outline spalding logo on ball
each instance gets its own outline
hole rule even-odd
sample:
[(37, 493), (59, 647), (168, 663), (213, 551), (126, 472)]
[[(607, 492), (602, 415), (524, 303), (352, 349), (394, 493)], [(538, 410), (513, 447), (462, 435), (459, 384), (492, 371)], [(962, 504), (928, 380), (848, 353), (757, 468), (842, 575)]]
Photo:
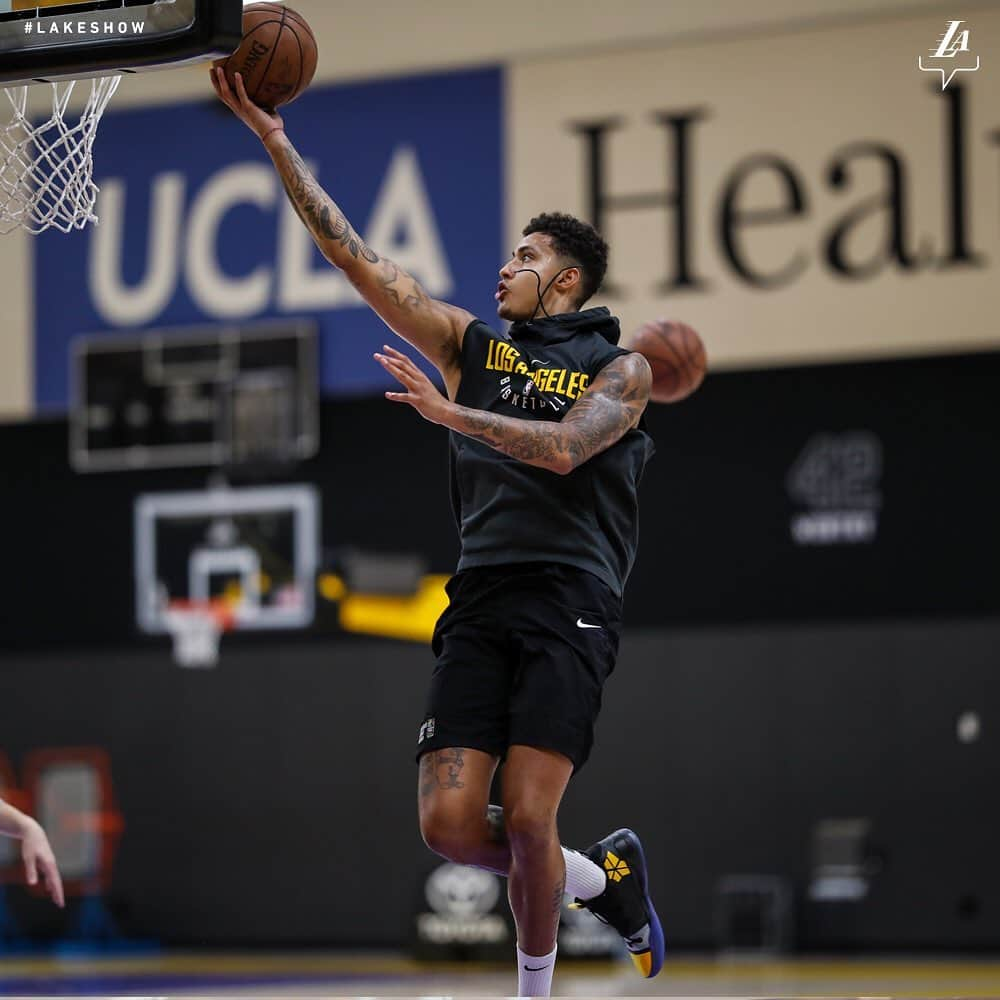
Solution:
[(678, 321), (663, 319), (644, 323), (635, 333), (629, 345), (630, 349), (643, 355), (649, 363), (652, 371), (651, 400), (661, 403), (675, 403), (689, 396), (701, 385), (707, 371), (707, 357), (704, 345), (698, 334), (688, 325)]

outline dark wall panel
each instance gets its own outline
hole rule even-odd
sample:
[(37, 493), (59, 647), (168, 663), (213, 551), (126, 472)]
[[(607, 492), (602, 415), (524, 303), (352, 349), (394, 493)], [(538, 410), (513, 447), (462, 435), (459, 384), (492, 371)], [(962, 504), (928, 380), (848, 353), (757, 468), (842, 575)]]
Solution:
[[(626, 619), (632, 625), (782, 622), (921, 616), (990, 615), (1000, 607), (1000, 576), (993, 570), (1000, 551), (1000, 467), (993, 459), (1000, 429), (995, 387), (1000, 383), (1000, 353), (714, 374), (692, 398), (677, 406), (650, 406), (647, 421), (659, 449), (641, 489), (641, 551), (627, 592)], [(122, 642), (135, 635), (132, 587), (132, 504), (139, 492), (205, 488), (211, 469), (75, 475), (67, 466), (65, 423), (0, 426), (5, 465), (0, 490), (5, 558), (12, 571), (0, 576), (0, 604), (8, 615), (0, 645), (28, 647), (48, 643)], [(457, 559), (457, 540), (449, 503), (445, 431), (380, 398), (323, 403), (320, 456), (280, 474), (283, 480), (314, 482), (322, 493), (324, 541), (328, 549), (349, 545), (375, 552), (420, 552), (435, 572), (451, 572)], [(792, 519), (799, 517), (870, 520), (875, 530), (869, 539), (830, 545), (795, 544)], [(798, 494), (789, 489), (793, 470), (809, 459)], [(317, 624), (318, 633), (336, 631), (333, 615)]]
[[(594, 756), (570, 787), (561, 816), (563, 840), (582, 847), (619, 825), (632, 825), (644, 836), (661, 913), (675, 946), (710, 944), (716, 880), (727, 874), (778, 874), (790, 879), (797, 893), (799, 940), (804, 947), (988, 947), (1000, 937), (1000, 870), (994, 861), (1000, 814), (996, 796), (997, 742), (992, 721), (1000, 708), (1000, 678), (993, 663), (1000, 623), (958, 622), (628, 633), (607, 692)], [(166, 648), (6, 655), (0, 677), (1, 745), (18, 767), (32, 748), (91, 744), (108, 748), (125, 826), (110, 899), (126, 931), (180, 943), (313, 943), (394, 946), (406, 940), (410, 907), (428, 858), (416, 829), (413, 751), (431, 659), (425, 647), (385, 642), (342, 640), (306, 643), (231, 643), (215, 671), (185, 671), (173, 665)], [(846, 909), (835, 922), (806, 901), (808, 837), (820, 818), (870, 817), (884, 865), (866, 902)], [(971, 709), (985, 720), (980, 738), (970, 744), (956, 740), (956, 717)], [(58, 915), (48, 908), (29, 911), (39, 933), (53, 930)]]

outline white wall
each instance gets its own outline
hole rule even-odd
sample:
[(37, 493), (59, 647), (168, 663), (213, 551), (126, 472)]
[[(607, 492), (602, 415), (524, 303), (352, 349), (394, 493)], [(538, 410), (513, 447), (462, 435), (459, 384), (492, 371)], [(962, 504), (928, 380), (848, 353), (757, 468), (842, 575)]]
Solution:
[[(317, 80), (328, 81), (489, 62), (513, 63), (524, 67), (552, 57), (634, 49), (638, 59), (644, 51), (675, 45), (682, 53), (713, 39), (750, 37), (765, 41), (785, 32), (851, 26), (858, 28), (909, 13), (928, 13), (928, 22), (936, 25), (945, 17), (972, 17), (976, 10), (995, 6), (995, 2), (966, 2), (958, 15), (953, 4), (922, 3), (911, 0), (766, 0), (754, 4), (743, 0), (598, 0), (507, 0), (500, 2), (449, 0), (391, 0), (376, 7), (340, 0), (295, 0), (294, 6), (311, 21), (322, 48)], [(0, 337), (0, 416), (10, 418), (31, 416), (31, 390), (30, 237), (16, 234), (0, 238), (0, 274), (4, 275), (3, 333)], [(114, 101), (120, 107), (203, 97), (210, 93), (204, 67), (126, 78)], [(53, 294), (58, 294), (58, 278), (53, 276)], [(42, 87), (34, 100), (46, 99)], [(294, 124), (294, 108), (287, 117)]]

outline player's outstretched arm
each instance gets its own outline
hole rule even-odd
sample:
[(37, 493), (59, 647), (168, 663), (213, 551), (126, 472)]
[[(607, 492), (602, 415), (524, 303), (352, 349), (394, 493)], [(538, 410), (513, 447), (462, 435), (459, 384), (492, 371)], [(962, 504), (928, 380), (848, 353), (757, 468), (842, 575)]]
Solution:
[(474, 316), (466, 310), (431, 298), (415, 278), (392, 261), (381, 257), (365, 244), (337, 204), (327, 195), (283, 131), (283, 121), (278, 114), (261, 108), (248, 99), (240, 73), (236, 75), (236, 93), (230, 88), (223, 69), (212, 70), (212, 82), (219, 97), (263, 142), (274, 163), (291, 203), (326, 259), (343, 270), (353, 285), (390, 328), (419, 351), (447, 377), (460, 371), (461, 337)]
[(652, 376), (649, 364), (641, 355), (634, 353), (620, 356), (605, 366), (565, 417), (560, 422), (524, 420), (457, 405), (445, 399), (409, 358), (387, 346), (385, 355), (377, 354), (376, 359), (406, 387), (407, 392), (386, 392), (387, 399), (411, 404), (427, 419), (478, 440), (515, 459), (561, 474), (568, 474), (595, 455), (611, 446), (638, 424), (649, 398)]
[(60, 907), (64, 906), (64, 896), (62, 883), (54, 855), (45, 832), (37, 821), (0, 799), (0, 834), (21, 840), (21, 852), (28, 884), (33, 886), (37, 883), (40, 872), (48, 892), (55, 903)]

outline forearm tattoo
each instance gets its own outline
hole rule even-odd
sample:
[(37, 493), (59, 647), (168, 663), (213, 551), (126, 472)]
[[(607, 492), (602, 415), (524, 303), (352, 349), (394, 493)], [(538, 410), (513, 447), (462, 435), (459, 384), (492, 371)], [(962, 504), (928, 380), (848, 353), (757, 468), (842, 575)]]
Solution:
[(483, 442), (506, 455), (527, 463), (557, 471), (570, 471), (613, 444), (637, 424), (648, 401), (651, 384), (651, 372), (647, 362), (640, 356), (630, 353), (608, 364), (561, 422), (524, 420), (465, 407), (457, 407), (455, 424), (451, 425), (458, 432)]
[[(433, 306), (433, 301), (417, 280), (405, 270), (389, 259), (380, 257), (370, 249), (353, 228), (340, 208), (325, 192), (295, 149), (283, 144), (273, 154), (286, 194), (297, 214), (327, 258), (339, 267), (348, 268), (352, 259), (380, 265), (375, 279), (387, 302), (405, 313), (413, 313)], [(347, 274), (354, 285), (359, 288), (370, 281), (351, 269)], [(446, 350), (450, 344), (449, 340), (441, 349)]]
[(365, 243), (352, 227), (341, 210), (322, 188), (296, 150), (289, 145), (282, 145), (275, 154), (275, 163), (287, 194), (299, 217), (308, 229), (319, 246), (335, 263), (342, 264), (336, 259), (338, 248), (344, 248), (355, 260), (360, 258), (370, 263), (378, 263), (380, 258)]
[(459, 789), (465, 787), (465, 783), (461, 780), (461, 772), (464, 767), (464, 749), (459, 748), (437, 751), (431, 751), (423, 755), (420, 760), (420, 795), (425, 797), (437, 790)]

